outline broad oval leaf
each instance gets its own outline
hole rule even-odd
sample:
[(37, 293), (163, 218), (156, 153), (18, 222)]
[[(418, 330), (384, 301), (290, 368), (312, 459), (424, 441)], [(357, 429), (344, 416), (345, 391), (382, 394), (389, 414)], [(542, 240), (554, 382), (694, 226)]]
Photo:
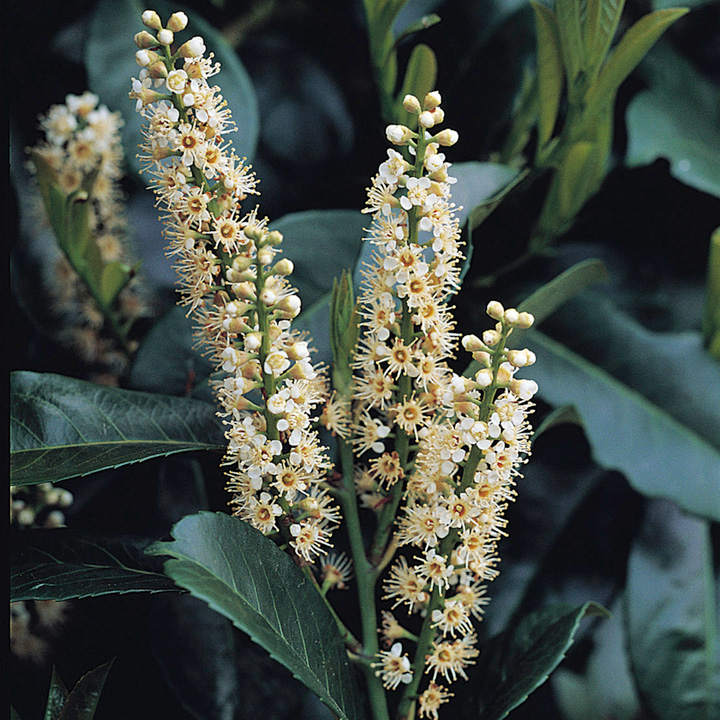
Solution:
[(343, 270), (354, 267), (363, 240), (364, 230), (370, 223), (370, 218), (356, 210), (311, 210), (286, 215), (271, 224), (271, 228), (283, 233), (283, 255), (294, 262), (295, 268), (289, 280), (298, 291), (303, 307), (310, 308), (325, 294), (331, 291), (333, 281)]
[[(135, 150), (142, 139), (140, 117), (128, 95), (131, 77), (137, 77), (140, 69), (135, 62), (133, 36), (142, 29), (141, 14), (146, 7), (137, 0), (101, 0), (96, 7), (90, 26), (85, 51), (85, 57), (89, 86), (111, 110), (120, 112), (125, 122), (122, 132), (123, 142), (129, 165), (137, 173), (140, 167)], [(233, 145), (238, 155), (250, 158), (254, 155), (259, 128), (257, 101), (249, 76), (234, 51), (214, 28), (193, 12), (187, 29), (180, 39), (194, 35), (203, 35), (209, 51), (213, 52), (222, 66), (221, 72), (214, 80), (221, 88), (239, 132), (233, 138)], [(165, 21), (173, 11), (182, 9), (161, 0), (157, 0), (152, 6)]]
[(720, 716), (720, 639), (718, 633), (718, 581), (714, 575), (709, 523), (683, 514), (671, 503), (656, 501), (650, 505), (642, 531), (630, 555), (625, 605), (631, 666), (640, 695), (651, 715), (659, 720), (709, 720)]
[(222, 430), (213, 406), (196, 400), (112, 388), (54, 374), (19, 371), (11, 374), (10, 463), (10, 480), (12, 485), (28, 485), (61, 480), (177, 453), (201, 450), (222, 450), (225, 444)]
[(627, 110), (628, 145), (626, 163), (631, 167), (648, 164), (659, 157), (666, 157), (670, 162), (670, 172), (678, 180), (702, 191), (720, 196), (720, 92), (696, 71), (688, 61), (668, 48), (658, 46), (639, 68), (651, 87), (633, 98)]
[(214, 397), (208, 382), (213, 370), (212, 363), (204, 356), (194, 340), (193, 331), (194, 322), (184, 307), (175, 306), (154, 324), (143, 340), (134, 358), (130, 373), (130, 385), (133, 389), (171, 395), (189, 396), (214, 404)]
[(150, 554), (172, 556), (165, 564), (165, 572), (179, 585), (229, 619), (285, 666), (335, 713), (348, 720), (359, 720), (363, 715), (344, 647), (334, 622), (316, 590), (291, 559), (270, 540), (241, 520), (219, 513), (201, 512), (184, 518), (172, 530), (173, 541), (157, 543), (147, 550)]
[(43, 720), (59, 720), (60, 714), (67, 699), (68, 693), (67, 689), (53, 665), (51, 678)]
[(126, 593), (176, 591), (177, 587), (162, 571), (161, 563), (144, 555), (144, 550), (152, 541), (148, 539), (129, 537), (102, 537), (62, 528), (58, 529), (32, 529), (10, 532), (10, 602), (29, 600), (64, 600)]
[(684, 509), (720, 521), (720, 424), (717, 417), (720, 400), (713, 400), (720, 392), (720, 367), (702, 348), (701, 338), (697, 333), (663, 334), (647, 331), (609, 303), (578, 298), (564, 310), (564, 324), (591, 355), (587, 359), (546, 335), (534, 330), (528, 332), (523, 340), (537, 353), (537, 363), (532, 369), (532, 376), (539, 384), (541, 396), (554, 405), (574, 404), (582, 420), (595, 457), (601, 465), (622, 471), (635, 489), (646, 495), (672, 499)]
[(478, 698), (472, 703), (466, 702), (461, 717), (476, 720), (500, 720), (525, 701), (530, 694), (546, 681), (549, 675), (561, 662), (572, 643), (582, 619), (589, 616), (607, 616), (607, 611), (596, 603), (588, 602), (578, 607), (560, 604), (550, 606), (525, 616), (517, 625), (494, 637), (486, 644), (476, 669), (471, 676), (471, 682), (476, 683)]

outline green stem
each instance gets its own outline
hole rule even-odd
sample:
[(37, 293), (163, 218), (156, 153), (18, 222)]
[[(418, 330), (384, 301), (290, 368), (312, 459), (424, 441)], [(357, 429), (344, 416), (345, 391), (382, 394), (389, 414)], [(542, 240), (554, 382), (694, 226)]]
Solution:
[[(338, 442), (342, 466), (342, 480), (344, 491), (340, 498), (354, 564), (358, 598), (361, 616), (363, 655), (374, 657), (378, 652), (377, 619), (375, 592), (375, 584), (377, 577), (374, 568), (368, 560), (365, 551), (360, 524), (357, 500), (353, 479), (353, 457), (351, 445), (340, 438)], [(363, 663), (363, 669), (366, 678), (369, 698), (374, 720), (389, 720), (389, 716), (385, 692), (379, 679), (369, 665)]]

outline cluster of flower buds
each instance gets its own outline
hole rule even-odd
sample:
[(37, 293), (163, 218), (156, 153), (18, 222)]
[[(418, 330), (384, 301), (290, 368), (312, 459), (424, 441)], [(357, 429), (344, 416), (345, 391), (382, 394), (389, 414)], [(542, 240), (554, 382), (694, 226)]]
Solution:
[(164, 210), (170, 255), (178, 256), (176, 267), (181, 283), (181, 304), (188, 305), (198, 321), (197, 334), (216, 366), (227, 375), (215, 384), (229, 443), (224, 461), (234, 513), (267, 535), (281, 533), (297, 554), (308, 562), (326, 554), (332, 532), (340, 520), (339, 512), (323, 486), (332, 465), (314, 427), (314, 412), (327, 401), (327, 381), (310, 360), (311, 349), (301, 333), (292, 329), (291, 322), (299, 313), (302, 303), (288, 279), (294, 270), (292, 261), (279, 257), (282, 234), (269, 229), (267, 218), (258, 218), (257, 207), (243, 214), (240, 206), (249, 194), (256, 194), (256, 179), (245, 159), (236, 157), (225, 137), (235, 127), (220, 88), (207, 83), (221, 69), (211, 54), (205, 58), (205, 43), (199, 36), (177, 46), (173, 35), (187, 27), (187, 17), (175, 12), (164, 27), (155, 11), (144, 11), (142, 21), (157, 34), (144, 31), (135, 36), (140, 76), (133, 80), (130, 94), (146, 121), (141, 155), (159, 206)]
[[(122, 149), (119, 131), (123, 123), (119, 113), (111, 113), (93, 93), (86, 92), (81, 95), (67, 95), (64, 104), (53, 105), (38, 121), (45, 137), (30, 152), (29, 166), (32, 172), (37, 173), (41, 188), (48, 184), (68, 198), (83, 194), (82, 201), (89, 205), (89, 226), (93, 249), (102, 268), (114, 263), (129, 266), (133, 264), (126, 237), (127, 226), (120, 184), (122, 173)], [(85, 362), (100, 365), (103, 371), (119, 376), (127, 363), (127, 353), (112, 339), (101, 332), (104, 321), (103, 313), (67, 258), (75, 254), (69, 240), (54, 264), (49, 282), (55, 308), (63, 319), (63, 333), (78, 351)], [(120, 324), (129, 326), (147, 310), (142, 288), (134, 274), (116, 298)], [(53, 212), (45, 197), (48, 216)]]
[(10, 524), (21, 528), (40, 525), (51, 528), (63, 526), (65, 522), (65, 517), (62, 511), (72, 505), (73, 499), (72, 493), (67, 490), (55, 487), (50, 483), (42, 483), (37, 485), (25, 486), (12, 486), (10, 490)]

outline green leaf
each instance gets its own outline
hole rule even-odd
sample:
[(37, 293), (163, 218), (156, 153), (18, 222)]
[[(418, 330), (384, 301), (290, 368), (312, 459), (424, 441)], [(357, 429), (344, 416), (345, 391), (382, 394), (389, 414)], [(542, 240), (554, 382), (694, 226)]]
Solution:
[(575, 80), (585, 65), (585, 53), (580, 18), (580, 3), (576, 0), (555, 0), (555, 13), (557, 17), (557, 24), (563, 61), (565, 68), (570, 98), (574, 97)]
[(685, 515), (668, 502), (654, 502), (648, 509), (642, 531), (631, 554), (628, 566), (628, 583), (625, 599), (628, 640), (632, 671), (643, 703), (649, 715), (660, 720), (711, 720), (720, 716), (720, 677), (717, 592), (720, 588), (713, 572), (712, 546), (709, 523)]
[(324, 363), (328, 366), (333, 360), (330, 332), (330, 315), (331, 293), (326, 293), (315, 304), (303, 311), (293, 323), (294, 329), (307, 331), (312, 339), (312, 346), (317, 352), (312, 357), (313, 363)]
[(582, 425), (582, 420), (576, 409), (573, 405), (564, 405), (553, 410), (544, 417), (534, 430), (531, 443), (534, 443), (543, 433), (552, 428), (562, 424), (571, 424)]
[(139, 592), (160, 592), (178, 589), (162, 572), (161, 564), (144, 555), (144, 550), (153, 541), (141, 538), (114, 538), (91, 535), (77, 531), (62, 528), (58, 529), (30, 529), (11, 532), (10, 541), (10, 596), (11, 602), (30, 600), (62, 600)]
[[(140, 166), (136, 157), (137, 147), (142, 138), (140, 117), (128, 95), (131, 77), (137, 77), (140, 69), (135, 62), (133, 36), (143, 28), (140, 17), (145, 6), (137, 0), (102, 0), (97, 5), (91, 20), (85, 51), (85, 57), (89, 86), (111, 110), (120, 112), (125, 122), (122, 132), (123, 146), (126, 150), (128, 164), (136, 173)], [(255, 151), (259, 129), (257, 101), (249, 76), (234, 51), (216, 30), (194, 12), (188, 12), (190, 22), (187, 30), (178, 39), (182, 41), (194, 35), (203, 35), (209, 51), (215, 53), (215, 59), (221, 63), (223, 69), (212, 81), (219, 86), (239, 130), (232, 138), (233, 146), (238, 155), (252, 159)], [(173, 11), (183, 9), (159, 0), (153, 6), (165, 21)]]
[(81, 677), (71, 691), (60, 716), (59, 720), (91, 720), (94, 716), (104, 686), (114, 660), (110, 661), (90, 671)]
[(117, 261), (112, 261), (105, 265), (102, 269), (100, 281), (100, 296), (103, 302), (108, 306), (112, 305), (120, 291), (125, 287), (131, 278), (129, 266), (124, 263)]
[(451, 164), (450, 174), (458, 180), (452, 187), (452, 201), (461, 208), (457, 215), (461, 229), (469, 218), (472, 228), (477, 227), (490, 213), (486, 213), (481, 219), (481, 213), (491, 205), (493, 210), (524, 175), (516, 169), (499, 163), (470, 161)]
[(68, 697), (68, 692), (54, 665), (52, 668), (52, 673), (43, 720), (59, 720), (62, 709)]
[(111, 388), (54, 374), (19, 371), (11, 374), (11, 395), (10, 443), (11, 457), (10, 479), (12, 485), (27, 485), (57, 481), (177, 453), (198, 450), (221, 450), (225, 445), (222, 431), (213, 406), (194, 400)]
[(560, 664), (571, 645), (582, 619), (586, 617), (609, 615), (605, 609), (593, 602), (588, 602), (578, 607), (561, 604), (549, 606), (526, 616), (515, 626), (492, 638), (485, 646), (476, 670), (472, 673), (471, 680), (478, 683), (479, 702), (474, 706), (480, 710), (478, 715), (472, 715), (482, 720), (500, 720), (525, 701), (530, 694), (546, 681), (551, 672)]
[(394, 42), (395, 47), (406, 38), (413, 34), (429, 28), (440, 22), (441, 20), (440, 16), (434, 13), (431, 13), (423, 16), (405, 28), (397, 37)]
[(147, 550), (150, 554), (172, 556), (165, 564), (165, 571), (177, 583), (229, 619), (285, 666), (339, 716), (353, 720), (363, 716), (343, 644), (333, 620), (318, 593), (292, 560), (269, 539), (239, 519), (218, 513), (201, 512), (184, 518), (171, 530), (174, 541), (157, 543)]
[(584, 43), (587, 60), (587, 67), (593, 78), (605, 59), (616, 31), (626, 0), (587, 0), (587, 15), (584, 30)]
[(551, 677), (554, 696), (564, 720), (632, 720), (641, 717), (639, 702), (631, 676), (624, 632), (625, 614), (622, 594), (610, 608), (612, 617), (601, 623), (592, 636), (592, 649), (581, 674), (561, 667)]
[[(672, 499), (685, 509), (720, 521), (720, 437), (717, 416), (720, 409), (720, 368), (703, 350), (697, 333), (660, 334), (647, 331), (608, 303), (577, 299), (565, 311), (565, 324), (592, 359), (585, 358), (535, 329), (527, 332), (523, 341), (538, 355), (531, 375), (539, 383), (541, 397), (554, 405), (574, 404), (582, 420), (595, 457), (601, 465), (622, 471), (636, 490), (648, 496)], [(690, 382), (685, 381), (688, 372), (693, 373)]]
[[(720, 333), (720, 227), (713, 232), (710, 241), (707, 275), (705, 304), (704, 309), (702, 327), (705, 347), (711, 347), (713, 337)], [(715, 355), (718, 360), (720, 356)]]
[(558, 185), (558, 208), (560, 217), (564, 220), (570, 219), (579, 209), (586, 199), (589, 182), (591, 175), (589, 171), (593, 158), (594, 145), (590, 142), (581, 141), (573, 144), (569, 150), (556, 174)]
[(437, 73), (437, 62), (434, 53), (430, 47), (424, 44), (419, 44), (414, 47), (409, 59), (401, 89), (397, 96), (396, 101), (395, 115), (399, 123), (406, 125), (410, 124), (413, 116), (402, 107), (402, 101), (406, 94), (411, 94), (417, 97), (421, 103), (426, 94), (435, 89)]
[(534, 13), (537, 39), (537, 72), (539, 109), (538, 116), (538, 143), (541, 147), (551, 138), (557, 116), (564, 80), (562, 56), (560, 45), (560, 39), (555, 15), (550, 9), (536, 2), (531, 2)]
[(601, 260), (592, 258), (577, 263), (535, 291), (518, 306), (519, 310), (529, 312), (534, 315), (536, 324), (541, 322), (552, 314), (563, 304), (591, 285), (608, 282), (609, 276), (605, 265)]
[(670, 172), (678, 180), (700, 190), (720, 197), (720, 91), (698, 73), (686, 59), (668, 48), (658, 46), (640, 67), (651, 88), (638, 94), (630, 102), (626, 115), (628, 136), (626, 163), (633, 167), (653, 162), (657, 157), (666, 157), (670, 162)]
[(370, 221), (369, 217), (355, 210), (310, 210), (286, 215), (271, 224), (272, 229), (280, 231), (284, 237), (282, 247), (284, 256), (292, 260), (296, 268), (289, 279), (298, 291), (304, 307), (311, 307), (325, 294), (331, 291), (334, 279), (343, 269), (354, 267), (361, 247), (364, 231)]
[(66, 232), (59, 240), (75, 266), (82, 268), (87, 267), (94, 285), (98, 286), (102, 268), (102, 261), (98, 250), (94, 255), (89, 252), (91, 243), (90, 216), (90, 204), (86, 195), (79, 192), (78, 196), (67, 201), (65, 218), (66, 226)]
[(143, 340), (135, 356), (130, 373), (130, 386), (134, 389), (149, 392), (183, 396), (191, 396), (209, 403), (215, 403), (208, 381), (213, 371), (213, 365), (202, 353), (196, 344), (193, 335), (193, 321), (188, 315), (185, 307), (175, 306), (154, 324)]
[(586, 117), (593, 118), (605, 104), (613, 104), (616, 92), (619, 87), (670, 25), (688, 12), (687, 8), (679, 8), (655, 11), (638, 20), (624, 35), (611, 54), (601, 71), (596, 82), (590, 87), (585, 98), (586, 108), (585, 113)]

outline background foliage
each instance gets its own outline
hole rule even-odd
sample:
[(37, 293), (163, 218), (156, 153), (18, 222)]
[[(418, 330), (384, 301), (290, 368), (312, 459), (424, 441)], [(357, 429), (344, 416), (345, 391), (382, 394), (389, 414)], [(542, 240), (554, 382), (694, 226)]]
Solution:
[[(242, 3), (191, 1), (191, 21), (224, 65), (219, 80), (238, 121), (237, 149), (252, 159), (262, 183), (262, 208), (283, 232), (305, 305), (301, 319), (329, 358), (328, 292), (341, 268), (353, 266), (360, 251), (364, 189), (385, 149), (383, 126), (398, 110), (392, 92), (436, 80), (448, 118), (462, 140), (450, 153), (474, 249), (456, 305), (462, 331), (475, 332), (488, 299), (525, 303), (543, 322), (524, 339), (539, 357), (533, 372), (540, 386), (535, 453), (510, 516), (510, 536), (501, 547), (503, 565), (483, 627), (491, 650), (455, 706), (469, 718), (499, 717), (537, 687), (512, 717), (710, 719), (717, 694), (717, 573), (720, 556), (720, 389), (718, 326), (706, 297), (718, 297), (720, 248), (708, 269), (710, 235), (720, 223), (720, 29), (720, 3), (695, 1), (619, 88), (613, 110), (556, 165), (545, 164), (540, 149), (562, 132), (575, 92), (561, 70), (573, 60), (546, 51), (536, 58), (536, 31), (554, 38), (544, 7), (522, 1), (461, 3), (412, 0), (399, 12), (392, 34), (370, 21), (371, 46), (363, 4), (265, 0)], [(218, 430), (209, 404), (208, 363), (192, 349), (185, 315), (173, 307), (172, 280), (152, 202), (135, 170), (136, 117), (126, 95), (139, 7), (135, 0), (73, 0), (58, 5), (13, 2), (10, 26), (27, 29), (10, 37), (12, 210), (7, 241), (11, 260), (10, 357), (14, 392), (30, 398), (28, 407), (16, 403), (12, 417), (32, 427), (34, 405), (43, 392), (87, 422), (76, 437), (55, 417), (51, 443), (16, 434), (17, 482), (39, 482), (44, 478), (26, 468), (75, 466), (83, 442), (104, 442), (106, 453), (75, 471), (53, 476), (77, 496), (57, 551), (64, 563), (98, 566), (84, 581), (75, 609), (50, 659), (70, 686), (90, 668), (117, 657), (97, 707), (97, 718), (169, 715), (180, 718), (322, 717), (319, 701), (235, 627), (249, 629), (246, 597), (219, 615), (195, 598), (213, 595), (178, 545), (189, 521), (176, 527), (168, 573), (197, 597), (170, 591), (159, 560), (141, 552), (153, 538), (168, 538), (171, 524), (199, 510), (223, 511), (225, 502), (217, 467)], [(37, 139), (36, 116), (66, 95), (89, 87), (125, 118), (130, 228), (145, 280), (156, 294), (155, 319), (138, 328), (141, 347), (121, 391), (85, 386), (75, 357), (52, 340), (39, 273), (52, 239), (35, 210), (22, 150)], [(38, 584), (52, 587), (56, 567), (33, 560), (48, 549), (47, 531), (12, 539), (18, 597), (32, 597)], [(51, 669), (13, 661), (13, 704), (23, 718), (39, 716)], [(290, 669), (339, 711), (356, 701), (345, 677), (307, 679), (308, 665), (290, 659)], [(643, 15), (671, 4), (637, 0), (611, 18), (621, 35)], [(483, 679), (510, 666), (522, 669), (525, 687), (490, 683), (496, 694), (483, 691)], [(139, 574), (152, 594), (107, 595), (131, 586)], [(93, 418), (108, 411), (121, 432), (107, 434)], [(136, 418), (153, 413), (176, 418), (165, 428)], [(275, 655), (286, 653), (282, 630), (269, 628)], [(540, 638), (553, 650), (546, 662), (532, 654)], [(612, 610), (609, 620), (593, 615), (590, 599)], [(158, 459), (157, 455), (197, 450), (200, 442), (211, 451)], [(591, 176), (582, 204), (576, 178)], [(603, 146), (593, 174), (586, 163)], [(540, 682), (568, 654), (549, 683)], [(423, 29), (403, 38), (405, 27)]]

